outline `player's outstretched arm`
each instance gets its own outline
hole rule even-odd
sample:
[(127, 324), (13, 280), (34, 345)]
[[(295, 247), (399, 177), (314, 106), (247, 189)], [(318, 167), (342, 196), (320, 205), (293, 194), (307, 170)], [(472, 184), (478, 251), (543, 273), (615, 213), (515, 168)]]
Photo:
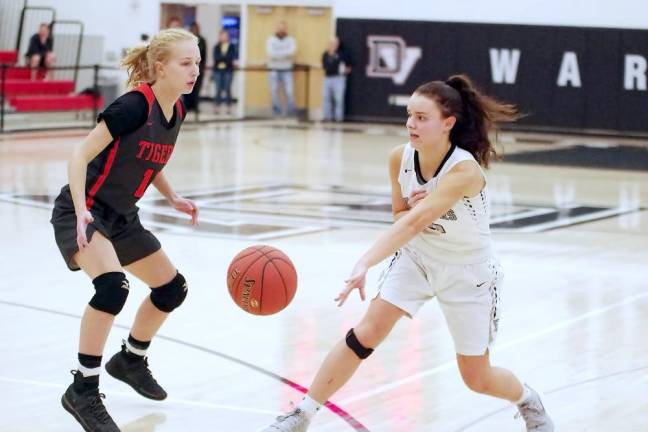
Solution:
[(395, 252), (448, 211), (458, 201), (469, 193), (475, 186), (483, 182), (483, 177), (478, 166), (472, 162), (460, 162), (440, 181), (438, 187), (424, 198), (413, 208), (383, 233), (375, 243), (360, 260), (369, 267), (374, 266)]
[(478, 166), (472, 162), (459, 162), (440, 182), (438, 188), (419, 201), (417, 205), (400, 217), (390, 228), (385, 231), (368, 251), (360, 258), (346, 282), (346, 286), (336, 299), (338, 306), (342, 305), (352, 290), (357, 288), (363, 301), (365, 297), (364, 289), (367, 270), (377, 264), (394, 253), (449, 210), (459, 200), (465, 196), (470, 195), (470, 191), (483, 184), (483, 176)]

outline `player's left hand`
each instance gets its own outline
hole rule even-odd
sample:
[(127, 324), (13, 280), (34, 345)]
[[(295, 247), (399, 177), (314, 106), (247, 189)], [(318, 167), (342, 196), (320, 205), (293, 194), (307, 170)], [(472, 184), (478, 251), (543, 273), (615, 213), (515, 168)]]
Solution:
[(185, 213), (191, 216), (191, 224), (196, 227), (198, 224), (199, 209), (196, 203), (192, 200), (181, 197), (177, 197), (170, 202), (174, 209), (181, 212)]
[(428, 196), (428, 193), (424, 190), (420, 190), (422, 191), (417, 191), (413, 192), (411, 196), (407, 199), (407, 204), (410, 209), (414, 208), (421, 200)]
[(366, 274), (369, 268), (364, 263), (358, 262), (347, 280), (345, 280), (346, 285), (344, 289), (335, 300), (338, 304), (338, 307), (342, 306), (353, 289), (358, 289), (362, 301), (366, 299), (365, 290)]

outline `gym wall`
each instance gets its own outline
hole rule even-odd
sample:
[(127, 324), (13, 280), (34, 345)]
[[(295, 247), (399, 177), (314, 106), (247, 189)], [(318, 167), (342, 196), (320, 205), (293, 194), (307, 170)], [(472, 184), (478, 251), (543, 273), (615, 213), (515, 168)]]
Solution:
[(426, 81), (444, 79), (454, 73), (466, 73), (484, 90), (497, 97), (517, 104), (527, 116), (518, 123), (522, 128), (603, 132), (648, 133), (648, 122), (644, 121), (648, 108), (647, 77), (648, 69), (648, 30), (582, 27), (466, 23), (342, 18), (337, 20), (337, 32), (354, 58), (355, 66), (348, 82), (347, 118), (365, 121), (404, 121), (406, 98), (420, 84)]

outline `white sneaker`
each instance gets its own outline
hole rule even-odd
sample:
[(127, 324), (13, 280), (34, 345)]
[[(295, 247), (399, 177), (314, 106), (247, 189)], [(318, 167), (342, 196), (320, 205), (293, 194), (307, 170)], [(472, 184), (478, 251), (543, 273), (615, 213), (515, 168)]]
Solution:
[(530, 394), (529, 398), (528, 398), (517, 406), (519, 411), (515, 417), (517, 418), (521, 416), (524, 420), (526, 424), (526, 430), (529, 432), (554, 432), (554, 425), (551, 419), (547, 413), (537, 392), (525, 384), (525, 387), (529, 390)]
[(261, 431), (262, 432), (306, 432), (309, 426), (310, 421), (305, 414), (300, 408), (298, 408), (285, 415), (279, 416), (274, 423)]

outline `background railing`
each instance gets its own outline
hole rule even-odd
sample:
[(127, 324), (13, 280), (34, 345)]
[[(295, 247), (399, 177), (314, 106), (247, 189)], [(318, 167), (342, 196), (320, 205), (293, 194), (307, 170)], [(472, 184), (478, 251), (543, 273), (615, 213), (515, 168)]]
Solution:
[(75, 66), (71, 73), (58, 75), (57, 78), (64, 79), (72, 79), (76, 84), (78, 76), (78, 67), (80, 63), (81, 50), (83, 44), (84, 26), (81, 21), (65, 20), (54, 20), (52, 27), (52, 32), (54, 43), (54, 52), (56, 55), (56, 64), (60, 66)]
[[(5, 132), (28, 129), (57, 129), (73, 127), (94, 127), (97, 113), (124, 92), (125, 72), (120, 68), (97, 65), (53, 66), (47, 70), (55, 79), (43, 81), (39, 79), (35, 80), (23, 79), (21, 85), (33, 84), (37, 89), (57, 84), (65, 85), (66, 93), (21, 93), (22, 96), (33, 96), (33, 99), (45, 99), (51, 95), (61, 104), (49, 104), (45, 109), (31, 108), (26, 111), (15, 107), (16, 93), (6, 87), (15, 86), (16, 81), (11, 79), (16, 70), (25, 68), (7, 64), (0, 64), (0, 132)], [(233, 103), (230, 110), (217, 110), (214, 99), (216, 86), (212, 78), (212, 67), (207, 67), (204, 73), (202, 89), (200, 96), (200, 113), (189, 113), (188, 122), (203, 122), (244, 119), (265, 119), (273, 117), (267, 75), (271, 70), (262, 66), (251, 66), (235, 69), (233, 82), (231, 86)], [(314, 74), (321, 74), (321, 70), (307, 65), (298, 65), (293, 69), (296, 112), (293, 117), (303, 121), (311, 118), (313, 102), (317, 103), (321, 89), (318, 83), (314, 83)], [(69, 118), (77, 118), (76, 122), (58, 122), (51, 119), (69, 112)], [(75, 104), (65, 98), (76, 99), (81, 95), (85, 95), (80, 102), (83, 108), (69, 108)], [(72, 81), (81, 74), (84, 78), (76, 82)], [(90, 118), (78, 115), (82, 113), (91, 114)]]
[(26, 0), (0, 0), (0, 11), (3, 11), (0, 15), (0, 50), (6, 51), (15, 49), (21, 19), (21, 14), (26, 5)]

